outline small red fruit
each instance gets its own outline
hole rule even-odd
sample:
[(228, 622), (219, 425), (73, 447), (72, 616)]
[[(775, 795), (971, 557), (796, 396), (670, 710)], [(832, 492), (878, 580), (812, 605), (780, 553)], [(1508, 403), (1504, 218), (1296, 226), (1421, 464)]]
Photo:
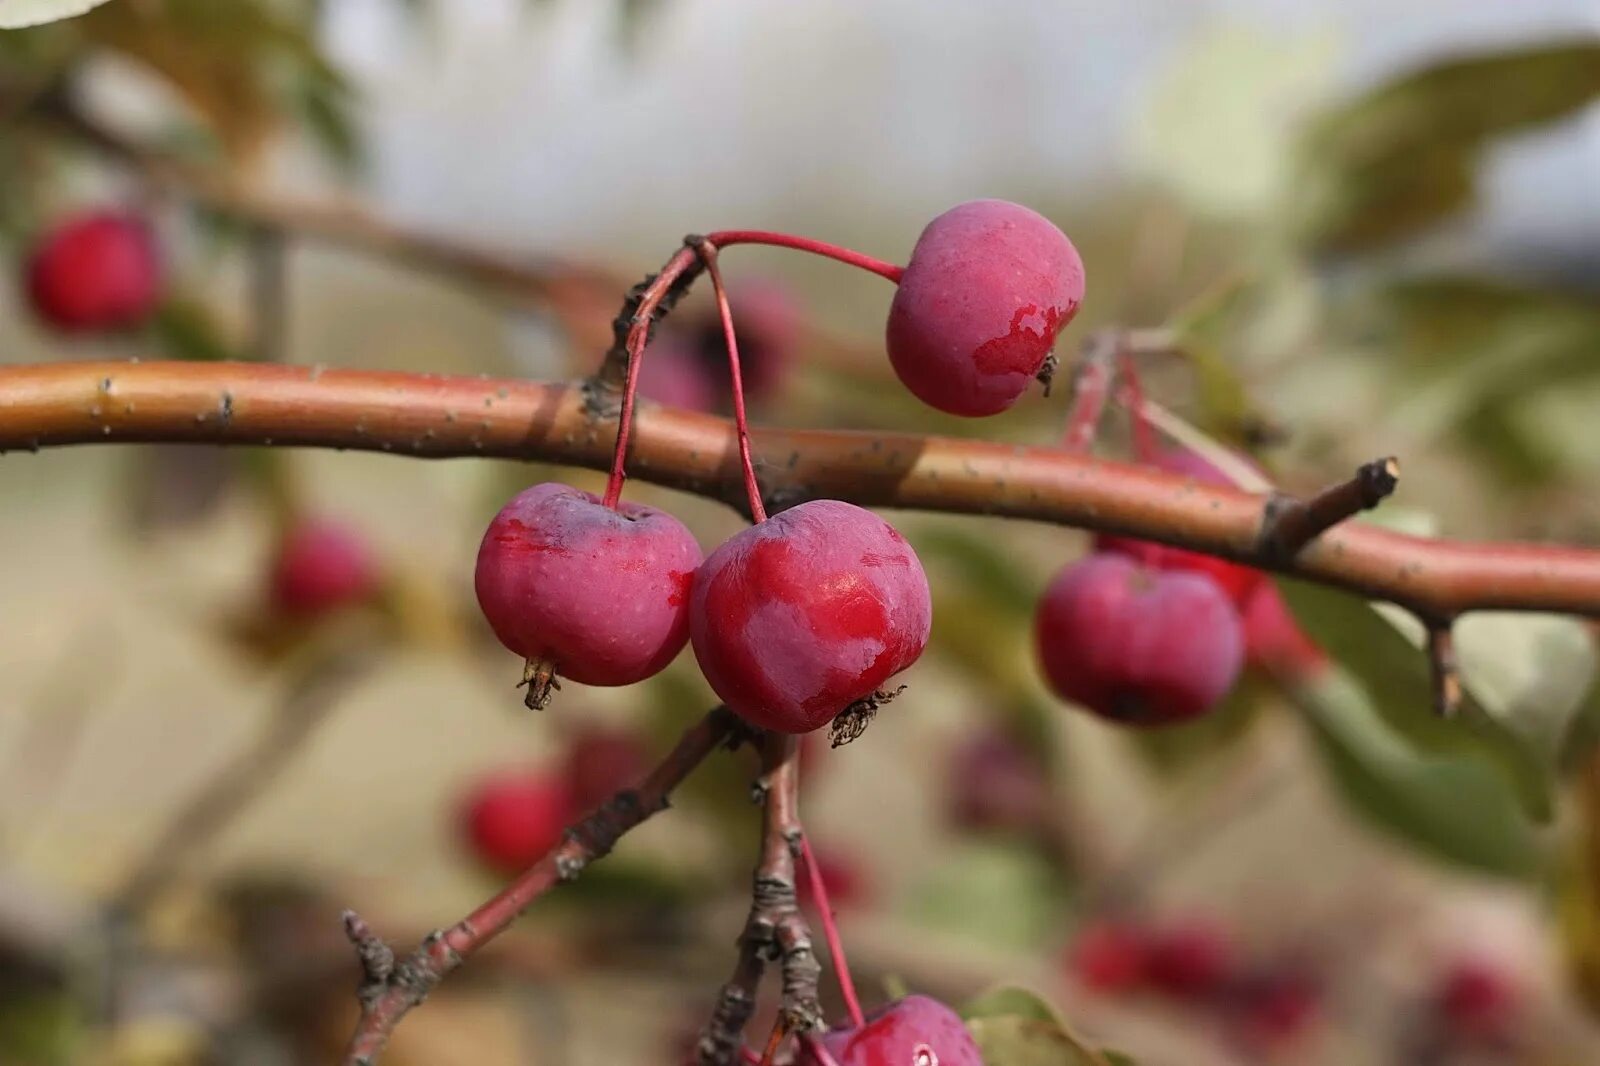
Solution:
[[(927, 996), (910, 995), (893, 1002), (869, 1015), (861, 1029), (841, 1028), (824, 1033), (820, 1041), (840, 1066), (984, 1066), (981, 1053), (959, 1016), (947, 1006)], [(799, 1066), (816, 1066), (815, 1057), (802, 1053)]]
[(947, 776), (949, 813), (952, 823), (971, 830), (1028, 833), (1039, 829), (1047, 822), (1053, 797), (1045, 771), (1039, 760), (1003, 731), (983, 728), (960, 740), (952, 752)]
[(716, 378), (709, 373), (694, 350), (681, 338), (664, 332), (657, 335), (645, 351), (639, 370), (637, 387), (639, 395), (660, 404), (706, 413), (716, 410), (718, 406)]
[[(741, 379), (747, 399), (754, 404), (768, 403), (781, 395), (795, 360), (805, 317), (791, 290), (774, 280), (748, 280), (730, 287), (729, 295), (740, 358)], [(703, 366), (722, 397), (730, 397), (731, 377), (720, 316), (713, 311), (700, 322), (697, 330), (698, 350)], [(720, 406), (730, 408), (731, 401)]]
[(1190, 720), (1211, 710), (1229, 690), (1239, 674), (1243, 652), (1242, 627), (1232, 603), (1211, 579), (1194, 573), (1153, 571), (1122, 555), (1101, 553), (1062, 569), (1046, 590), (1036, 617), (1036, 650), (1050, 686), (1057, 695), (1114, 721), (1143, 727)]
[(284, 613), (304, 617), (317, 616), (364, 601), (375, 593), (379, 583), (379, 569), (364, 539), (349, 527), (325, 520), (307, 520), (292, 526), (279, 543), (270, 576), (270, 595), (275, 606)]
[(154, 312), (162, 291), (162, 271), (155, 236), (143, 217), (127, 212), (108, 210), (76, 215), (43, 235), (32, 253), (25, 273), (30, 304), (41, 320), (60, 331), (70, 333), (110, 332), (140, 327)]
[(896, 373), (909, 390), (929, 405), (952, 414), (971, 416), (991, 415), (1009, 408), (1039, 374), (1059, 332), (1076, 314), (1084, 293), (1084, 267), (1072, 243), (1053, 223), (1029, 209), (1007, 201), (988, 199), (960, 204), (931, 221), (918, 239), (891, 303), (886, 336), (888, 355)]
[(565, 827), (575, 814), (569, 790), (560, 776), (535, 769), (514, 769), (497, 773), (479, 782), (469, 793), (463, 805), (462, 818), (467, 840), (475, 857), (492, 870), (503, 875), (517, 874), (535, 863), (562, 840)]
[(1298, 1046), (1310, 1035), (1321, 1015), (1322, 997), (1318, 984), (1308, 975), (1300, 970), (1288, 969), (1253, 975), (1242, 982), (1231, 1006), (1233, 1027), (1239, 1041), (1246, 1047), (1258, 1053), (1270, 1055), (1282, 1054)]
[(1309, 680), (1327, 667), (1329, 660), (1327, 654), (1305, 634), (1289, 610), (1276, 586), (1271, 581), (1263, 581), (1250, 596), (1244, 607), (1243, 620), (1247, 661), (1292, 683)]
[(1229, 939), (1223, 931), (1208, 923), (1190, 921), (1153, 930), (1146, 940), (1146, 972), (1151, 987), (1174, 998), (1189, 1001), (1206, 998), (1219, 993), (1233, 975), (1233, 956)]
[(1469, 1042), (1494, 1042), (1507, 1040), (1513, 1035), (1519, 1021), (1522, 1007), (1520, 991), (1513, 979), (1500, 967), (1483, 960), (1466, 959), (1455, 962), (1443, 975), (1436, 996), (1436, 1012), (1452, 1037)]
[[(617, 687), (646, 679), (663, 669), (687, 642), (689, 589), (703, 555), (692, 535), (675, 517), (651, 507), (625, 502), (613, 511), (594, 495), (560, 483), (542, 483), (521, 492), (491, 521), (479, 550), (475, 579), (477, 599), (492, 629), (506, 647), (539, 667), (546, 680), (550, 672), (586, 684)], [(537, 676), (529, 697), (532, 705), (543, 705)]]
[(1143, 987), (1147, 979), (1147, 945), (1145, 932), (1139, 927), (1127, 922), (1107, 919), (1093, 922), (1083, 928), (1069, 947), (1065, 960), (1068, 970), (1087, 988), (1098, 993), (1112, 995), (1129, 993)]
[(589, 726), (577, 733), (568, 746), (565, 763), (564, 774), (575, 808), (583, 813), (592, 810), (621, 790), (632, 787), (640, 781), (648, 768), (648, 757), (644, 744), (634, 732), (628, 730)]
[(913, 549), (891, 525), (869, 511), (833, 499), (803, 503), (736, 534), (712, 553), (695, 579), (691, 607), (691, 637), (696, 657), (709, 684), (729, 708), (760, 727), (791, 734), (816, 730), (917, 660), (926, 645), (931, 625), (931, 600), (926, 576)]
[[(1236, 604), (1244, 604), (1258, 587), (1268, 580), (1262, 571), (1202, 553), (1148, 541), (1108, 534), (1100, 534), (1094, 540), (1094, 550), (1120, 553), (1136, 559), (1153, 569), (1202, 573), (1212, 578)], [(1152, 465), (1161, 470), (1191, 478), (1197, 483), (1230, 486), (1234, 483), (1217, 468), (1198, 454), (1187, 450), (1170, 450), (1157, 455)]]

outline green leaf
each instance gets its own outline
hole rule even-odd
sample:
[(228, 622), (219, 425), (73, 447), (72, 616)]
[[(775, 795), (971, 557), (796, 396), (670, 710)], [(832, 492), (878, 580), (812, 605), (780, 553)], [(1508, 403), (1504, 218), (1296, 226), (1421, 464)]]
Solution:
[(1003, 987), (984, 994), (966, 1005), (961, 1012), (987, 1066), (1136, 1066), (1133, 1059), (1123, 1054), (1098, 1049), (1074, 1032), (1042, 998), (1027, 990), (1014, 987)]
[(1470, 755), (1440, 755), (1421, 751), (1378, 712), (1370, 695), (1352, 676), (1335, 666), (1291, 694), (1309, 722), (1333, 781), (1356, 811), (1376, 827), (1400, 837), (1437, 858), (1491, 874), (1522, 878), (1538, 873), (1544, 860), (1541, 843), (1505, 779), (1481, 758)]
[(1500, 775), (1530, 817), (1543, 821), (1551, 816), (1552, 769), (1525, 739), (1517, 736), (1501, 718), (1488, 712), (1469, 686), (1454, 720), (1442, 720), (1432, 711), (1431, 672), (1422, 648), (1422, 628), (1407, 613), (1387, 605), (1373, 606), (1349, 593), (1303, 582), (1280, 578), (1277, 583), (1292, 611), (1307, 633), (1358, 680), (1387, 727), (1417, 754), (1469, 758)]
[(1475, 171), (1481, 149), (1490, 138), (1574, 114), (1600, 94), (1600, 44), (1590, 39), (1572, 39), (1446, 61), (1400, 78), (1324, 114), (1308, 130), (1302, 141), (1294, 211), (1297, 230), (1316, 247), (1356, 248), (1405, 237), (1434, 224), (1471, 204), (1476, 194)]

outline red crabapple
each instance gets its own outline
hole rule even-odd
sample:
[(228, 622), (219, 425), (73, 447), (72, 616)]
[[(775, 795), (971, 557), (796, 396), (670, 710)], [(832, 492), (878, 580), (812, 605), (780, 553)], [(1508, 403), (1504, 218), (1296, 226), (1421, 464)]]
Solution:
[(643, 680), (662, 670), (682, 649), (688, 634), (687, 606), (693, 575), (703, 556), (691, 533), (673, 516), (649, 506), (624, 502), (614, 511), (592, 494), (560, 483), (541, 483), (519, 493), (492, 520), (480, 547), (474, 580), (479, 604), (496, 635), (507, 648), (528, 660), (530, 668), (529, 706), (543, 706), (552, 674), (590, 685), (619, 686)]
[[(1210, 555), (1139, 539), (1101, 533), (1094, 540), (1094, 550), (1115, 552), (1127, 555), (1154, 569), (1203, 573), (1210, 577), (1238, 604), (1243, 605), (1258, 586), (1267, 580), (1262, 571)], [(1185, 449), (1163, 451), (1151, 464), (1162, 471), (1188, 477), (1201, 484), (1230, 486), (1234, 483), (1216, 467), (1198, 454)]]
[[(787, 287), (773, 280), (747, 280), (730, 287), (729, 292), (740, 359), (741, 379), (747, 399), (754, 404), (766, 403), (781, 395), (796, 357), (804, 321), (800, 305)], [(715, 387), (726, 397), (732, 387), (721, 317), (713, 311), (697, 324), (698, 354)]]
[(1243, 621), (1247, 660), (1253, 665), (1279, 675), (1291, 683), (1307, 681), (1325, 669), (1329, 661), (1327, 654), (1305, 634), (1289, 610), (1276, 586), (1270, 581), (1262, 581), (1244, 605)]
[(1106, 919), (1093, 922), (1082, 928), (1068, 949), (1065, 960), (1068, 970), (1089, 990), (1110, 995), (1132, 992), (1143, 987), (1147, 978), (1147, 935), (1141, 927), (1126, 921)]
[(1212, 579), (1200, 574), (1150, 570), (1129, 557), (1110, 553), (1091, 556), (1062, 570), (1045, 591), (1036, 616), (1036, 651), (1053, 692), (1111, 720), (1140, 727), (1187, 721), (1211, 710), (1229, 690), (1239, 674), (1243, 652), (1242, 627), (1232, 603)]
[[(947, 1006), (927, 996), (908, 995), (869, 1014), (863, 1027), (834, 1029), (822, 1035), (821, 1042), (840, 1066), (983, 1066), (982, 1054), (959, 1016)], [(815, 1058), (802, 1053), (800, 1066), (815, 1066)]]
[(716, 410), (718, 406), (716, 378), (708, 372), (696, 353), (683, 339), (674, 334), (663, 332), (658, 334), (645, 351), (639, 370), (637, 389), (640, 396), (660, 404), (706, 413)]
[(1025, 833), (1038, 830), (1047, 820), (1052, 799), (1049, 781), (1040, 760), (1001, 730), (990, 728), (977, 730), (957, 743), (950, 756), (948, 774), (948, 800), (950, 821), (966, 829)]
[(1053, 223), (1029, 209), (1006, 201), (989, 199), (960, 204), (931, 221), (918, 239), (891, 303), (886, 338), (890, 362), (906, 387), (926, 403), (948, 413), (970, 416), (992, 415), (1009, 408), (1040, 373), (1060, 331), (1076, 314), (1084, 293), (1084, 269), (1075, 247)]
[(1509, 974), (1500, 967), (1483, 960), (1463, 959), (1452, 964), (1442, 977), (1435, 999), (1436, 1014), (1452, 1038), (1468, 1042), (1502, 1042), (1512, 1037), (1519, 1020), (1522, 1006), (1519, 988)]
[(1322, 993), (1316, 981), (1300, 969), (1288, 968), (1250, 975), (1235, 989), (1230, 1006), (1231, 1022), (1237, 1038), (1245, 1047), (1262, 1054), (1281, 1054), (1301, 1044), (1314, 1028), (1322, 1011)]
[(1225, 932), (1210, 923), (1187, 921), (1152, 930), (1147, 936), (1145, 951), (1146, 976), (1151, 987), (1173, 998), (1191, 1001), (1216, 995), (1233, 976), (1233, 954), (1230, 941)]
[(791, 734), (816, 730), (855, 702), (865, 699), (919, 657), (930, 635), (931, 605), (928, 583), (917, 556), (901, 534), (874, 513), (838, 500), (817, 500), (798, 505), (734, 535), (710, 555), (694, 581), (690, 615), (692, 647), (708, 683), (729, 708), (760, 727)]
[(323, 520), (307, 520), (292, 526), (279, 543), (270, 573), (270, 595), (275, 607), (287, 614), (304, 617), (321, 615), (365, 600), (374, 594), (379, 583), (379, 569), (365, 540), (349, 527)]
[(510, 875), (526, 869), (561, 842), (565, 827), (574, 814), (571, 794), (561, 776), (536, 769), (518, 769), (498, 772), (477, 783), (469, 792), (462, 807), (462, 824), (473, 856), (498, 874)]
[(41, 320), (60, 331), (71, 333), (109, 332), (139, 327), (153, 314), (162, 292), (162, 271), (155, 236), (144, 218), (129, 212), (106, 210), (73, 216), (43, 235), (33, 250), (26, 267), (26, 282), (30, 303)]
[(585, 727), (568, 744), (564, 768), (564, 775), (576, 809), (583, 812), (593, 810), (617, 792), (635, 785), (648, 769), (647, 751), (639, 736), (631, 730), (602, 727)]

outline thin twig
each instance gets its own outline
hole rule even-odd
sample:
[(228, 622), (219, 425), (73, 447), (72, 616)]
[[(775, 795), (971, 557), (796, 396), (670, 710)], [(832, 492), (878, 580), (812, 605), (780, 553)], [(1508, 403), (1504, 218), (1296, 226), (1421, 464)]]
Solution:
[(739, 957), (732, 976), (723, 988), (697, 1049), (699, 1066), (732, 1066), (743, 1043), (744, 1029), (754, 1008), (756, 991), (766, 961), (779, 961), (782, 977), (782, 1004), (778, 1024), (784, 1032), (808, 1032), (821, 1026), (821, 1012), (816, 993), (821, 969), (813, 951), (809, 929), (798, 907), (796, 892), (796, 861), (803, 833), (798, 814), (798, 738), (782, 734), (768, 734), (762, 742), (762, 775), (755, 790), (763, 806), (761, 850), (752, 885), (752, 905), (739, 941)]
[(451, 927), (429, 934), (413, 952), (398, 961), (354, 911), (345, 913), (346, 930), (363, 965), (364, 978), (358, 993), (361, 1017), (342, 1060), (345, 1066), (374, 1066), (397, 1024), (451, 972), (503, 931), (539, 897), (558, 884), (573, 880), (591, 863), (607, 855), (624, 834), (668, 805), (669, 793), (714, 750), (737, 736), (735, 719), (725, 708), (717, 707), (686, 731), (666, 758), (634, 788), (623, 790), (566, 831), (563, 841), (500, 892)]
[(111, 910), (117, 914), (134, 915), (159, 896), (181, 870), (183, 863), (218, 837), (259, 796), (270, 787), (354, 685), (371, 674), (378, 661), (370, 649), (337, 652), (305, 668), (258, 739), (218, 769), (167, 825), (112, 897)]
[(1434, 712), (1441, 717), (1453, 717), (1460, 705), (1463, 691), (1459, 674), (1451, 624), (1447, 621), (1427, 624), (1427, 641), (1426, 648), (1430, 666)]
[(1261, 533), (1261, 553), (1265, 556), (1286, 559), (1292, 558), (1304, 547), (1327, 530), (1360, 512), (1374, 507), (1394, 492), (1398, 484), (1399, 464), (1395, 457), (1387, 457), (1364, 464), (1353, 477), (1323, 490), (1309, 500), (1303, 501), (1284, 495), (1273, 495), (1264, 508)]
[[(1153, 540), (1292, 574), (1436, 618), (1476, 609), (1547, 611), (1600, 617), (1600, 550), (1522, 543), (1469, 543), (1413, 536), (1361, 523), (1342, 523), (1319, 536), (1291, 559), (1262, 558), (1258, 547), (1263, 496), (1157, 471), (1039, 447), (909, 434), (767, 429), (752, 432), (752, 447), (770, 499), (836, 498), (864, 506), (1025, 518)], [(614, 424), (593, 417), (581, 385), (248, 364), (73, 362), (0, 368), (0, 451), (92, 442), (195, 442), (336, 447), (424, 456), (503, 456), (606, 470), (613, 456)], [(635, 477), (743, 506), (734, 426), (724, 419), (653, 406), (638, 417), (628, 466)]]

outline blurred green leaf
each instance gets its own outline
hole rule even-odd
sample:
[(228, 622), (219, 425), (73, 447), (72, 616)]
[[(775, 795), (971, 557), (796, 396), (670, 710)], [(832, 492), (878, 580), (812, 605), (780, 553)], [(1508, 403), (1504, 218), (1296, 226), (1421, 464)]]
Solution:
[(970, 839), (946, 849), (937, 865), (929, 870), (908, 901), (910, 917), (924, 924), (983, 943), (1021, 949), (1036, 948), (1057, 923), (1065, 888), (1051, 864), (1035, 848), (1019, 842)]
[(1526, 878), (1539, 870), (1543, 857), (1538, 835), (1519, 809), (1519, 802), (1504, 778), (1481, 758), (1471, 755), (1440, 755), (1421, 751), (1378, 712), (1370, 695), (1352, 676), (1335, 666), (1292, 694), (1309, 722), (1333, 781), (1354, 809), (1374, 825), (1441, 859), (1495, 875)]
[(1293, 210), (1297, 231), (1314, 247), (1347, 249), (1373, 245), (1411, 235), (1466, 207), (1475, 199), (1478, 154), (1489, 138), (1569, 116), (1600, 95), (1600, 40), (1574, 39), (1445, 61), (1398, 79), (1324, 114), (1308, 129), (1301, 146)]
[(1388, 729), (1419, 757), (1432, 755), (1473, 759), (1502, 778), (1529, 816), (1542, 821), (1551, 817), (1552, 769), (1527, 738), (1518, 736), (1502, 719), (1487, 712), (1469, 685), (1455, 720), (1441, 720), (1432, 710), (1430, 667), (1421, 649), (1420, 624), (1403, 633), (1395, 621), (1364, 601), (1345, 592), (1308, 583), (1279, 578), (1278, 584), (1291, 610), (1306, 632), (1356, 679)]
[(1480, 700), (1484, 708), (1549, 766), (1555, 766), (1596, 676), (1596, 648), (1588, 625), (1570, 616), (1525, 612), (1482, 612), (1465, 614), (1453, 627), (1461, 678)]
[(1349, 304), (1344, 319), (1361, 323), (1371, 342), (1393, 357), (1409, 379), (1403, 400), (1389, 417), (1411, 437), (1424, 441), (1450, 435), (1494, 465), (1515, 485), (1547, 480), (1558, 473), (1558, 456), (1515, 417), (1521, 406), (1538, 394), (1600, 377), (1600, 304), (1582, 297), (1469, 277), (1443, 276), (1390, 283)]
[(988, 1066), (1135, 1066), (1134, 1059), (1120, 1053), (1097, 1049), (1077, 1035), (1042, 998), (1027, 990), (1014, 987), (1003, 987), (984, 994), (964, 1006), (961, 1013)]

